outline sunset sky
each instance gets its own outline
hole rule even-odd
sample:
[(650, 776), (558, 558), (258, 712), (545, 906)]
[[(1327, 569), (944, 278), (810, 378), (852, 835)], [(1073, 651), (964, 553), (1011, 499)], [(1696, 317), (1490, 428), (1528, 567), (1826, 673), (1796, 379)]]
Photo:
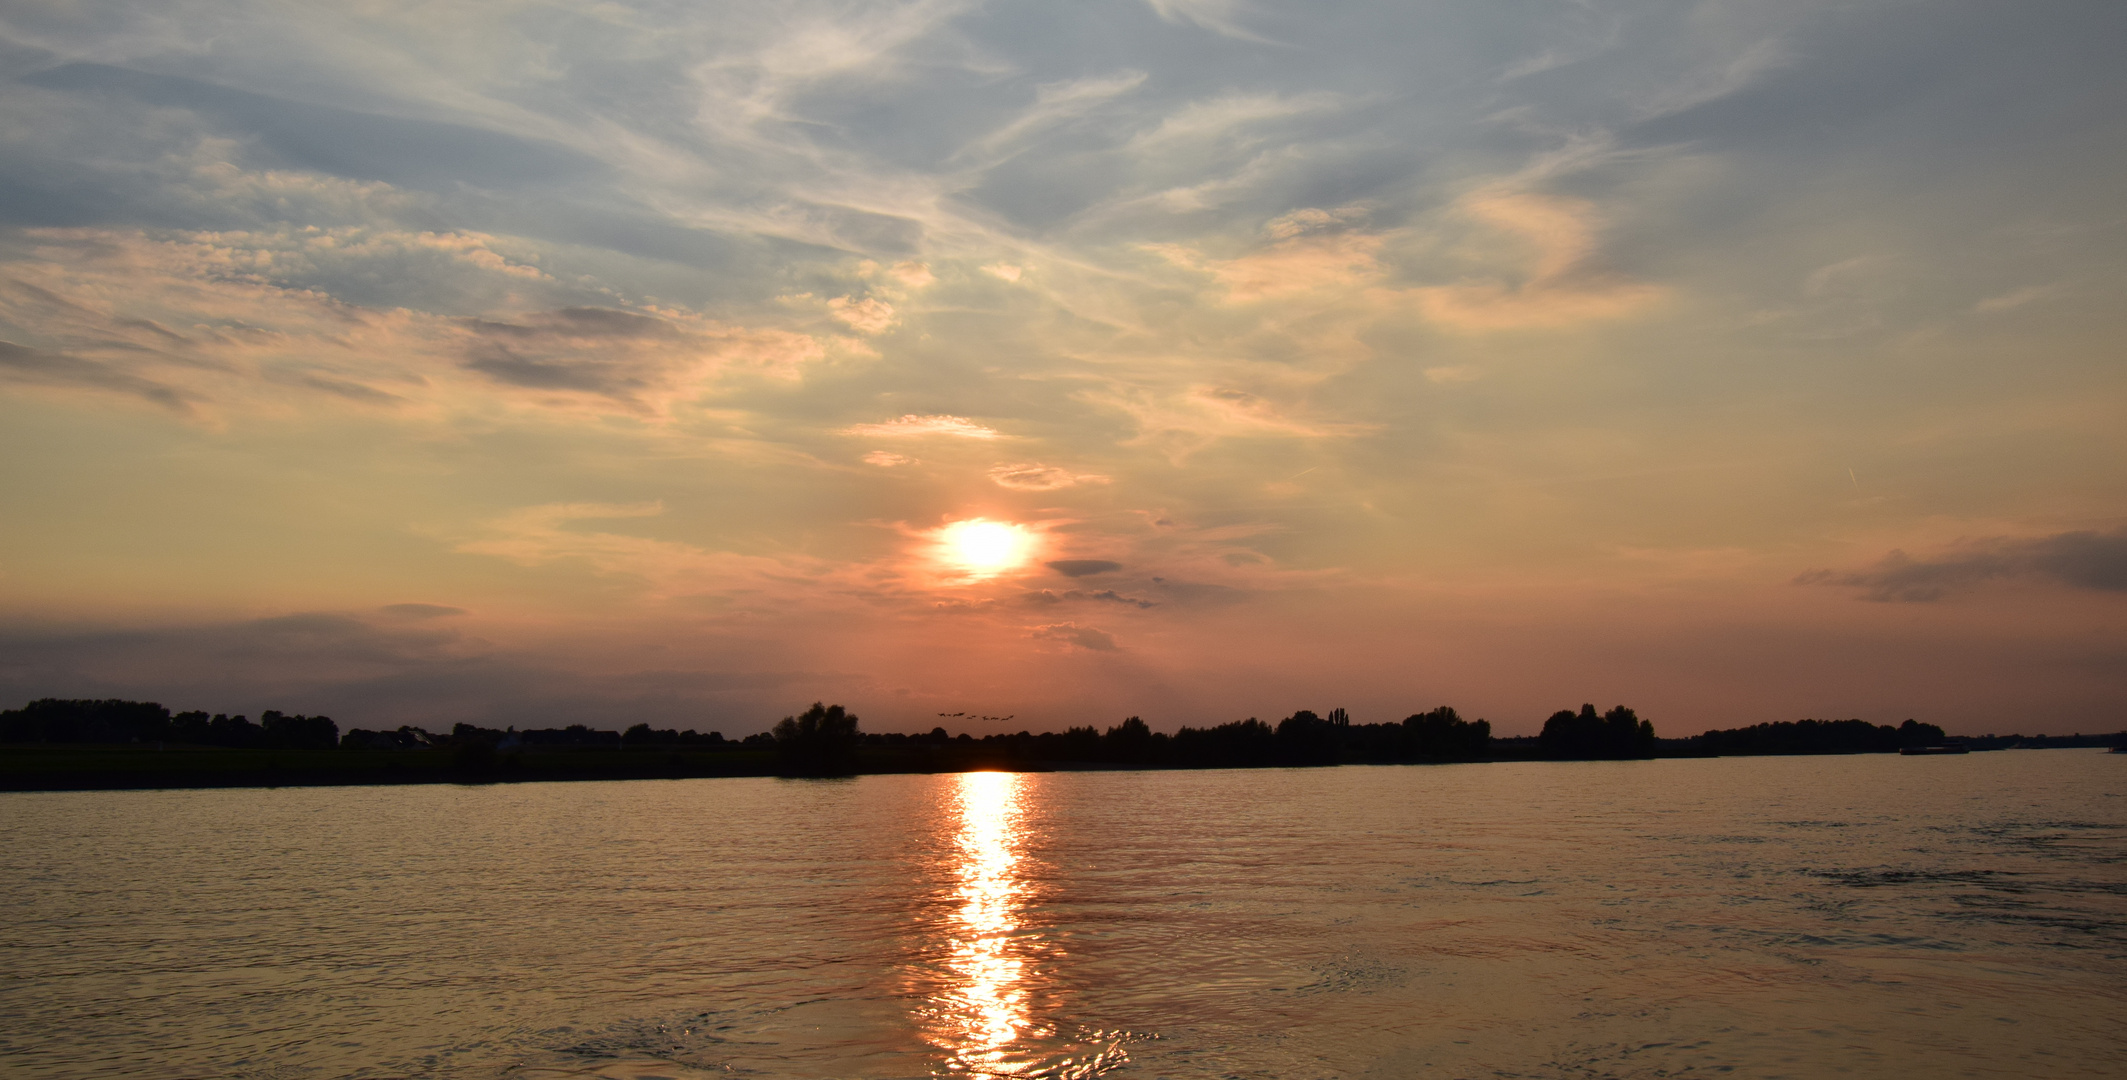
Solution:
[(1933, 721), (1956, 733), (2127, 728), (2127, 7), (2114, 0), (1569, 0), (549, 3), (12, 0), (0, 22), (0, 708), (40, 696), (153, 698), (178, 709), (326, 712), (346, 727), (591, 724), (753, 732), (817, 699), (845, 704), (872, 730), (925, 730), (960, 711), (1039, 731), (1140, 715), (1158, 729), (1342, 707), (1366, 723), (1447, 704), (1520, 735), (1563, 706), (1632, 704), (1666, 736), (1802, 716)]

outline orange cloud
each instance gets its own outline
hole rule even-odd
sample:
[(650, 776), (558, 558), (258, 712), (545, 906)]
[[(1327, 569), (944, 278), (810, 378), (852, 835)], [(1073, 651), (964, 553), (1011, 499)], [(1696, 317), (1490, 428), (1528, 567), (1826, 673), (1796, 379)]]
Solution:
[(1228, 260), (1207, 259), (1196, 249), (1168, 243), (1146, 247), (1177, 265), (1209, 273), (1223, 288), (1227, 302), (1241, 304), (1304, 297), (1360, 297), (1382, 310), (1415, 305), (1430, 320), (1458, 329), (1473, 331), (1555, 326), (1626, 316), (1640, 311), (1666, 294), (1659, 286), (1625, 280), (1599, 267), (1592, 207), (1581, 201), (1493, 189), (1465, 198), (1457, 208), (1464, 215), (1519, 242), (1518, 270), (1450, 285), (1391, 290), (1379, 284), (1390, 270), (1381, 257), (1386, 235), (1351, 230), (1361, 213), (1357, 208), (1297, 210), (1265, 225), (1274, 242), (1262, 251)]
[(915, 261), (904, 261), (889, 268), (887, 274), (904, 287), (910, 289), (921, 289), (927, 287), (936, 281), (935, 275), (926, 264)]
[(1177, 265), (1209, 272), (1223, 288), (1230, 303), (1250, 303), (1354, 288), (1380, 278), (1383, 272), (1378, 255), (1384, 239), (1380, 235), (1345, 232), (1287, 234), (1265, 251), (1230, 260), (1206, 260), (1197, 250), (1176, 245), (1151, 245), (1147, 247)]
[(1520, 239), (1529, 250), (1529, 265), (1517, 284), (1501, 278), (1411, 289), (1405, 293), (1429, 319), (1453, 328), (1469, 331), (1551, 327), (1630, 315), (1661, 299), (1665, 291), (1658, 286), (1622, 280), (1596, 266), (1592, 208), (1584, 202), (1530, 194), (1492, 191), (1472, 196), (1461, 203), (1463, 213)]
[(996, 465), (987, 474), (993, 482), (1008, 489), (1026, 491), (1045, 491), (1062, 489), (1082, 484), (1103, 484), (1112, 482), (1106, 475), (1074, 473), (1062, 468), (1034, 463)]
[(907, 437), (942, 435), (976, 439), (995, 439), (1001, 437), (999, 432), (963, 417), (941, 414), (927, 415), (907, 414), (893, 420), (881, 423), (859, 424), (843, 429), (844, 434), (864, 436)]
[(870, 297), (858, 299), (848, 296), (829, 299), (828, 304), (831, 315), (857, 331), (869, 335), (881, 334), (899, 322), (894, 309), (889, 303)]

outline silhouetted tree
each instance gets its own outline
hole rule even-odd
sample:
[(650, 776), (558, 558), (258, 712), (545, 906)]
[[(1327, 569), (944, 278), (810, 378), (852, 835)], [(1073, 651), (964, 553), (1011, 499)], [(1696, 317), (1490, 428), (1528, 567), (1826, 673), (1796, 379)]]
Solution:
[(503, 730), (482, 728), (476, 725), (461, 722), (454, 725), (447, 739), (452, 746), (462, 746), (474, 744), (485, 744), (491, 747), (501, 742), (509, 734)]
[(812, 776), (846, 775), (851, 769), (853, 753), (860, 735), (857, 716), (846, 712), (840, 704), (828, 706), (816, 701), (806, 712), (795, 717), (786, 717), (773, 728), (772, 735), (783, 771), (787, 775)]
[(263, 748), (266, 744), (264, 729), (251, 722), (247, 716), (215, 714), (207, 726), (208, 737), (206, 741), (214, 745), (238, 748)]
[(338, 726), (326, 716), (287, 716), (276, 710), (268, 710), (261, 714), (261, 725), (267, 742), (272, 746), (289, 749), (332, 749), (339, 743)]
[(450, 752), (453, 768), (460, 773), (483, 774), (494, 771), (502, 762), (498, 747), (510, 733), (461, 722), (453, 725), (451, 733), (438, 742)]
[(1584, 704), (1578, 713), (1562, 710), (1547, 720), (1539, 737), (1539, 746), (1546, 755), (1554, 758), (1595, 759), (1638, 758), (1652, 756), (1655, 744), (1655, 736), (1651, 723), (1639, 719), (1631, 708), (1619, 705), (1598, 717), (1592, 704)]
[(178, 742), (186, 743), (207, 744), (210, 740), (210, 715), (203, 711), (191, 710), (173, 716), (170, 725), (170, 740)]
[(1207, 729), (1181, 728), (1173, 738), (1174, 756), (1177, 763), (1187, 766), (1241, 766), (1270, 764), (1278, 758), (1278, 744), (1274, 728), (1252, 717)]
[(1060, 735), (1045, 734), (1038, 737), (1042, 755), (1060, 761), (1090, 762), (1100, 759), (1101, 733), (1092, 725), (1070, 726)]
[(1490, 725), (1485, 719), (1472, 722), (1462, 720), (1454, 708), (1443, 705), (1429, 712), (1410, 716), (1403, 723), (1406, 753), (1413, 757), (1439, 759), (1474, 759), (1487, 755), (1490, 742)]
[(1332, 764), (1337, 760), (1340, 748), (1337, 727), (1308, 710), (1301, 710), (1280, 722), (1276, 730), (1276, 737), (1283, 763), (1298, 765)]
[(1131, 716), (1106, 732), (1101, 741), (1101, 757), (1106, 760), (1123, 763), (1150, 763), (1156, 740), (1148, 725), (1139, 717)]

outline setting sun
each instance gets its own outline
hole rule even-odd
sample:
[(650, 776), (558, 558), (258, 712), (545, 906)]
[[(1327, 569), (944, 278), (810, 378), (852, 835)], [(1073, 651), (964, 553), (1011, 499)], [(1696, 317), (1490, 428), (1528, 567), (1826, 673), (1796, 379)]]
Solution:
[(936, 532), (941, 563), (972, 577), (990, 577), (1018, 568), (1031, 560), (1038, 542), (1035, 532), (1023, 525), (977, 518), (949, 523)]

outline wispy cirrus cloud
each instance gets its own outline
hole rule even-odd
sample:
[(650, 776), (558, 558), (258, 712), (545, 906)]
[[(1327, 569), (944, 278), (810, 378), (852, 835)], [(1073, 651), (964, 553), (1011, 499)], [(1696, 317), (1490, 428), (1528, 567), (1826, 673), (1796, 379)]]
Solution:
[(224, 411), (308, 391), (366, 407), (453, 407), (499, 390), (528, 395), (531, 402), (662, 415), (722, 378), (787, 378), (828, 356), (830, 344), (796, 330), (739, 328), (677, 309), (576, 306), (462, 317), (400, 307), (376, 307), (346, 302), (330, 289), (335, 274), (436, 274), (406, 262), (408, 254), (462, 265), (468, 273), (547, 282), (550, 276), (496, 254), (486, 237), (333, 231), (156, 235), (100, 230), (39, 230), (33, 256), (0, 263), (0, 323), (32, 330), (47, 347), (18, 343), (6, 367), (20, 381), (137, 396), (173, 408), (211, 407)]
[(1519, 274), (1413, 289), (1408, 293), (1427, 317), (1443, 325), (1465, 331), (1548, 328), (1623, 317), (1641, 312), (1666, 295), (1663, 287), (1628, 280), (1602, 268), (1597, 260), (1593, 208), (1584, 202), (1513, 191), (1485, 191), (1462, 199), (1460, 210), (1472, 219), (1515, 238), (1527, 251)]
[(742, 330), (675, 313), (646, 314), (605, 308), (582, 307), (531, 313), (509, 321), (478, 319), (462, 321), (465, 367), (497, 382), (527, 390), (589, 395), (658, 414), (717, 375), (738, 370), (787, 379), (826, 354), (823, 345), (811, 336), (787, 331)]
[(1396, 288), (1385, 283), (1394, 270), (1387, 256), (1391, 235), (1363, 230), (1364, 210), (1357, 207), (1300, 209), (1271, 220), (1264, 228), (1272, 242), (1260, 250), (1228, 259), (1213, 259), (1180, 244), (1152, 244), (1148, 248), (1178, 266), (1206, 272), (1222, 287), (1226, 302), (1238, 304), (1301, 300), (1364, 305), (1371, 310), (1352, 315), (1360, 319), (1409, 305), (1440, 325), (1463, 331), (1559, 327), (1638, 314), (1666, 294), (1661, 286), (1628, 280), (1602, 267), (1597, 249), (1593, 208), (1584, 202), (1521, 191), (1485, 190), (1459, 200), (1456, 213), (1492, 232), (1465, 242), (1470, 258), (1487, 267), (1454, 284)]
[(1100, 107), (1137, 89), (1147, 80), (1147, 74), (1141, 71), (1126, 71), (1111, 74), (1043, 84), (1036, 87), (1033, 103), (997, 131), (985, 136), (966, 152), (980, 155), (993, 155), (1007, 151), (1016, 143)]
[(1364, 434), (1367, 425), (1311, 414), (1311, 410), (1236, 387), (1203, 384), (1174, 386), (1117, 381), (1106, 386), (1080, 391), (1079, 397), (1087, 402), (1128, 415), (1137, 431), (1127, 445), (1156, 447), (1177, 463), (1223, 441), (1239, 439), (1334, 439)]
[(1281, 238), (1266, 251), (1225, 260), (1206, 259), (1197, 251), (1176, 245), (1154, 245), (1151, 249), (1176, 265), (1207, 271), (1220, 284), (1229, 303), (1244, 303), (1328, 293), (1341, 295), (1380, 278), (1384, 270), (1378, 257), (1383, 243), (1382, 237), (1353, 233), (1337, 233), (1325, 235), (1298, 235)]
[(1253, 12), (1246, 0), (1146, 0), (1147, 4), (1164, 19), (1170, 22), (1193, 25), (1236, 39), (1267, 44), (1269, 40), (1246, 28), (1241, 20)]
[(1102, 474), (1078, 473), (1063, 468), (1035, 463), (1000, 464), (989, 470), (988, 477), (998, 486), (1021, 491), (1053, 491), (1085, 484), (1106, 484), (1112, 482), (1112, 478)]
[(189, 397), (178, 389), (104, 362), (33, 349), (0, 339), (0, 379), (28, 384), (116, 393), (136, 397), (171, 410), (184, 411), (189, 407)]
[(660, 517), (667, 511), (662, 503), (650, 502), (625, 504), (569, 503), (524, 507), (482, 524), (478, 534), (455, 543), (455, 552), (499, 558), (526, 567), (577, 566), (598, 575), (633, 579), (656, 598), (684, 597), (760, 588), (772, 584), (785, 591), (834, 572), (817, 560), (768, 558), (706, 548), (682, 542), (583, 525)]

